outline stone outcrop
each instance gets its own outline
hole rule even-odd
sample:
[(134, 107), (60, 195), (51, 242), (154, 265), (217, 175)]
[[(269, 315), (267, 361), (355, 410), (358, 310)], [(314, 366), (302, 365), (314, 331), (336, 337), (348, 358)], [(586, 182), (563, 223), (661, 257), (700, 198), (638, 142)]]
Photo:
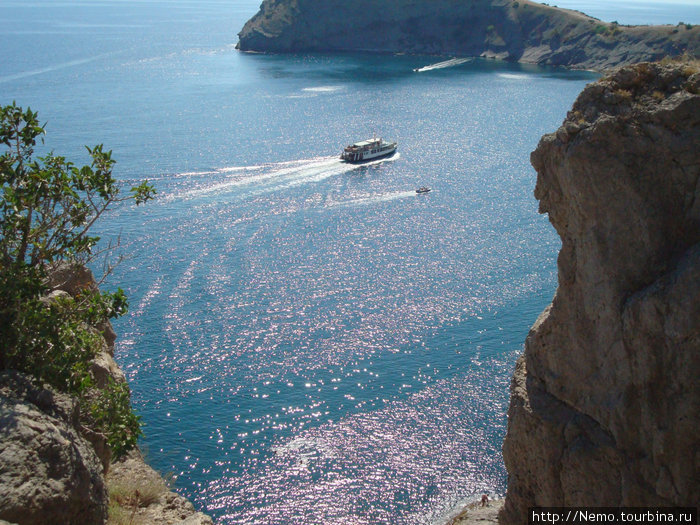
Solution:
[(413, 0), (326, 0), (319, 2), (312, 0), (263, 0), (260, 10), (240, 31), (238, 47), (242, 50), (271, 52), (348, 51), (449, 55), (497, 58), (513, 61), (599, 70), (642, 61), (652, 61), (685, 53), (695, 56), (700, 55), (700, 27), (681, 24), (677, 26), (625, 26), (601, 21), (578, 12), (544, 5), (528, 0), (433, 0), (429, 2)]
[[(109, 505), (108, 487), (114, 482), (120, 482), (135, 494), (145, 486), (158, 488), (151, 502), (138, 498), (123, 502), (129, 513), (124, 522), (135, 523), (193, 525), (212, 525), (211, 518), (196, 511), (190, 502), (172, 491), (159, 475), (147, 465), (138, 451), (133, 451), (127, 458), (114, 463), (104, 435), (92, 431), (81, 424), (78, 402), (72, 396), (37, 386), (27, 376), (11, 370), (0, 371), (0, 522), (21, 525), (65, 525), (106, 523), (108, 512), (118, 512), (117, 506)], [(51, 273), (49, 286), (52, 290), (45, 301), (68, 295), (75, 297), (85, 288), (98, 289), (91, 271), (83, 267), (62, 265)], [(126, 377), (113, 358), (115, 335), (110, 322), (98, 328), (104, 339), (90, 368), (98, 387), (104, 387), (108, 381), (125, 382)]]
[(102, 473), (103, 467), (92, 445), (81, 436), (77, 404), (70, 396), (34, 386), (26, 377), (16, 372), (4, 371), (0, 373), (0, 519), (24, 525), (43, 525), (47, 523), (104, 523), (107, 516), (107, 493)]
[(620, 69), (611, 76), (585, 88), (557, 132), (544, 137), (530, 159), (538, 174), (535, 196), (563, 241), (558, 260), (558, 288), (551, 305), (542, 313), (528, 335), (523, 356), (518, 361), (512, 383), (507, 435), (503, 447), (509, 487), (500, 523), (526, 523), (528, 506), (695, 506), (700, 499), (698, 452), (700, 445), (697, 423), (700, 418), (700, 163), (700, 67), (696, 64), (641, 64)]
[(141, 523), (151, 525), (212, 525), (214, 521), (210, 517), (200, 512), (196, 512), (191, 502), (182, 496), (171, 491), (161, 476), (147, 464), (138, 450), (133, 450), (126, 457), (122, 458), (113, 464), (107, 477), (107, 484), (114, 498), (118, 499), (124, 513), (128, 515), (130, 523)]

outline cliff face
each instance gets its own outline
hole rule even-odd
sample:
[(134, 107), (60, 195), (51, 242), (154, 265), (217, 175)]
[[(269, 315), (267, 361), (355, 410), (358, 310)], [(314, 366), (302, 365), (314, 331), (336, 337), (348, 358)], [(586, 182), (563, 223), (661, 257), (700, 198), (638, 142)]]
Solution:
[(368, 51), (491, 57), (531, 63), (598, 69), (682, 54), (700, 55), (700, 27), (643, 26), (629, 27), (605, 23), (578, 12), (547, 6), (526, 0), (433, 0), (429, 2), (416, 0), (355, 0), (351, 2), (344, 0), (264, 0), (259, 13), (246, 23), (239, 35), (239, 49), (246, 51), (293, 52), (304, 51)]
[(538, 174), (535, 195), (563, 241), (558, 261), (559, 285), (553, 302), (540, 316), (527, 338), (524, 354), (518, 362), (512, 384), (507, 433), (503, 449), (509, 479), (502, 523), (526, 523), (528, 506), (695, 506), (700, 499), (697, 423), (700, 419), (700, 126), (700, 75), (698, 66), (641, 64), (626, 68), (584, 89), (558, 132), (544, 137), (530, 159)]

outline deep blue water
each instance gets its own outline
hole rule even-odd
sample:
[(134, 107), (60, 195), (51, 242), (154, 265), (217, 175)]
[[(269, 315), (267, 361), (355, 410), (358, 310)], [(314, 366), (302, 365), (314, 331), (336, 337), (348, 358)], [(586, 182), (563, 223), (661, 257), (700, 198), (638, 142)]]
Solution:
[[(117, 209), (97, 227), (104, 237), (120, 236), (125, 259), (108, 284), (125, 288), (130, 298), (131, 312), (117, 323), (117, 357), (130, 379), (135, 407), (146, 424), (142, 446), (156, 469), (177, 474), (176, 488), (223, 523), (433, 523), (459, 503), (484, 492), (504, 493), (505, 477), (500, 448), (505, 429), (509, 378), (529, 327), (554, 294), (559, 241), (531, 194), (536, 180), (528, 159), (542, 134), (555, 130), (592, 74), (473, 60), (442, 67), (450, 57), (339, 55), (272, 56), (237, 53), (235, 34), (259, 6), (256, 1), (1, 1), (0, 102), (33, 107), (48, 124), (47, 147), (80, 162), (87, 159), (82, 145), (102, 142), (115, 153), (118, 177), (127, 183), (149, 177), (160, 193), (157, 200), (142, 208)], [(341, 163), (337, 158), (344, 144), (376, 134), (400, 142), (396, 156), (357, 167)], [(415, 187), (432, 186), (431, 194), (415, 195)]]

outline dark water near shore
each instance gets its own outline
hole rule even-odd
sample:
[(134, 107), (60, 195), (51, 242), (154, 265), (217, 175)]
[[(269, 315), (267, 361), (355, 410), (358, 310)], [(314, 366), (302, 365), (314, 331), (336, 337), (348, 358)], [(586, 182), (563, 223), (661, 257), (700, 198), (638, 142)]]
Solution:
[[(146, 425), (143, 446), (156, 469), (177, 474), (177, 489), (224, 523), (432, 523), (461, 501), (483, 492), (504, 493), (505, 474), (500, 455), (510, 375), (528, 329), (555, 292), (558, 239), (532, 196), (536, 176), (527, 160), (542, 134), (555, 130), (591, 74), (474, 60), (447, 62), (451, 57), (341, 55), (277, 56), (238, 54), (234, 34), (257, 9), (259, 1), (150, 1), (1, 2), (3, 61), (0, 65), (0, 102), (33, 107), (48, 124), (47, 146), (79, 162), (86, 159), (83, 145), (104, 142), (118, 161), (116, 175), (127, 183), (149, 177), (159, 190), (158, 200), (142, 208), (117, 210), (98, 227), (105, 237), (120, 235), (126, 259), (108, 283), (127, 290), (132, 311), (117, 323), (117, 357), (130, 379), (134, 402)], [(358, 167), (337, 160), (343, 144), (375, 134), (400, 142), (397, 155)], [(415, 187), (432, 186), (431, 194), (415, 195)]]

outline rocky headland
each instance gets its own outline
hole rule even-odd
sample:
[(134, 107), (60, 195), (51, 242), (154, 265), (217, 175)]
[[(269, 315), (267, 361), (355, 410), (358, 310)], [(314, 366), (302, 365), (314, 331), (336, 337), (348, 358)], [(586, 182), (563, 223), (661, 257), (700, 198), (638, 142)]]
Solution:
[[(43, 525), (149, 524), (212, 525), (210, 517), (196, 511), (190, 502), (172, 491), (162, 477), (149, 467), (138, 450), (133, 451), (126, 457), (115, 462), (104, 436), (91, 431), (82, 423), (78, 399), (47, 386), (38, 385), (27, 376), (12, 370), (2, 370), (0, 374), (0, 524)], [(109, 378), (122, 384), (127, 380), (113, 358), (115, 334), (108, 322), (99, 328), (103, 336), (103, 344), (92, 363), (91, 372), (97, 384), (104, 386)], [(91, 272), (82, 267), (63, 266), (52, 273), (51, 292), (45, 300), (65, 294), (74, 296), (83, 288), (97, 286)]]
[(413, 0), (376, 1), (372, 0), (327, 0), (323, 2), (308, 0), (263, 0), (260, 10), (243, 28), (239, 34), (238, 48), (244, 51), (287, 53), (293, 52), (366, 51), (375, 52), (446, 55), (495, 58), (517, 62), (600, 70), (643, 61), (655, 61), (667, 56), (700, 55), (700, 27), (682, 23), (675, 26), (625, 26), (612, 22), (604, 22), (576, 11), (557, 8), (526, 0), (434, 0), (429, 2)]
[[(535, 196), (561, 238), (557, 294), (530, 331), (512, 381), (504, 459), (508, 473), (507, 495), (498, 519), (503, 524), (526, 524), (529, 506), (695, 506), (700, 499), (699, 468), (700, 372), (700, 66), (697, 62), (667, 63), (629, 65), (583, 90), (559, 130), (544, 137), (530, 159), (538, 175)], [(114, 463), (103, 436), (92, 434), (81, 425), (76, 400), (34, 383), (15, 371), (0, 372), (0, 523), (37, 524), (103, 523), (122, 514), (124, 523), (207, 525), (212, 519), (195, 511), (191, 504), (173, 492), (136, 452)], [(91, 369), (96, 381), (126, 381), (113, 359), (114, 331), (103, 325), (104, 344)], [(96, 286), (90, 273), (73, 269), (56, 276), (53, 293), (74, 295), (80, 287)], [(500, 503), (486, 509), (472, 509), (455, 524), (493, 520)], [(303, 0), (264, 1), (262, 13), (276, 5), (301, 7)], [(508, 3), (507, 9), (533, 8), (528, 2)], [(316, 10), (322, 12), (337, 3), (330, 0)]]
[(681, 64), (642, 64), (626, 67), (584, 89), (558, 131), (544, 137), (530, 158), (538, 175), (535, 195), (563, 242), (558, 259), (558, 287), (554, 299), (532, 327), (512, 381), (507, 433), (503, 449), (508, 475), (507, 495), (500, 524), (526, 524), (528, 506), (695, 506), (700, 500), (699, 462), (700, 370), (700, 67), (697, 62)]

